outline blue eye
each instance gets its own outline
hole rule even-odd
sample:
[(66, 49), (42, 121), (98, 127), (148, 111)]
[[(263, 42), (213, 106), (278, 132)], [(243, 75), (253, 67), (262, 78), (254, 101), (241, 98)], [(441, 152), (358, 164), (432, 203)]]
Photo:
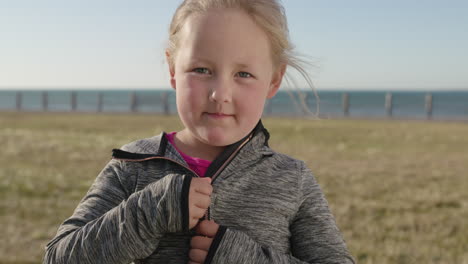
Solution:
[(204, 74), (208, 74), (211, 72), (206, 68), (195, 68), (193, 71), (197, 73)]
[(244, 78), (249, 78), (253, 76), (249, 73), (245, 72), (239, 72), (238, 75), (239, 77)]

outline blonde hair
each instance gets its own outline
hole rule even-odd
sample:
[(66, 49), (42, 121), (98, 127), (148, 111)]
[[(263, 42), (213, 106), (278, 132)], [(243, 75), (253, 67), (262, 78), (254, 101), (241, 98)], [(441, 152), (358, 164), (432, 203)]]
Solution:
[[(285, 11), (279, 0), (184, 0), (177, 9), (172, 19), (169, 30), (169, 38), (168, 53), (172, 55), (168, 57), (169, 66), (174, 67), (174, 58), (179, 45), (179, 34), (186, 21), (190, 16), (206, 12), (211, 9), (232, 8), (241, 10), (247, 13), (268, 36), (271, 47), (271, 54), (274, 65), (276, 69), (284, 64), (293, 68), (302, 76), (313, 91), (317, 100), (317, 115), (318, 113), (318, 97), (312, 81), (304, 66), (309, 64), (306, 60), (297, 55), (289, 38), (289, 31)], [(302, 94), (299, 94), (299, 99), (304, 110), (310, 113)], [(294, 80), (286, 74), (285, 81), (290, 84), (295, 84)]]

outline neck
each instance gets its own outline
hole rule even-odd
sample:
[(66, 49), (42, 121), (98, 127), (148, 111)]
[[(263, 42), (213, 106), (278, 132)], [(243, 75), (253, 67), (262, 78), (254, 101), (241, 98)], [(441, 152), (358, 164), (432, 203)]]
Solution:
[(175, 134), (174, 141), (178, 149), (179, 149), (184, 153), (189, 156), (198, 158), (210, 161), (212, 161), (223, 151), (225, 147), (212, 146), (201, 141), (190, 135), (186, 129), (185, 129)]

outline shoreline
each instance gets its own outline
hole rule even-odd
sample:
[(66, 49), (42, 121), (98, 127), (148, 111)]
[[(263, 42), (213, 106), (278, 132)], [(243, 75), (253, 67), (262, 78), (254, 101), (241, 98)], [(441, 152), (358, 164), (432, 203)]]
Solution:
[[(430, 119), (421, 117), (401, 116), (384, 117), (378, 116), (347, 116), (347, 117), (340, 115), (321, 115), (317, 116), (277, 114), (264, 114), (262, 118), (285, 119), (310, 120), (342, 120), (377, 121), (397, 121), (420, 122), (464, 123), (468, 123), (468, 116), (459, 118), (449, 117), (434, 117)], [(107, 111), (103, 112), (89, 111), (45, 111), (23, 110), (21, 111), (0, 109), (0, 114), (38, 114), (51, 115), (55, 114), (64, 115), (110, 115), (114, 116), (119, 115), (126, 116), (130, 115), (153, 116), (165, 116), (169, 117), (178, 115), (175, 113), (167, 114), (156, 112), (143, 112), (135, 111), (137, 112), (125, 111)]]

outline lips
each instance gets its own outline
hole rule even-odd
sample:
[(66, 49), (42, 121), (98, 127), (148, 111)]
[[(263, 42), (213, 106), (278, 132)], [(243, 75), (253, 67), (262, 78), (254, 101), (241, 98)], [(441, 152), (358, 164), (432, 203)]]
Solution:
[(235, 116), (231, 114), (220, 113), (216, 112), (214, 113), (205, 113), (209, 116), (213, 118), (225, 118)]

